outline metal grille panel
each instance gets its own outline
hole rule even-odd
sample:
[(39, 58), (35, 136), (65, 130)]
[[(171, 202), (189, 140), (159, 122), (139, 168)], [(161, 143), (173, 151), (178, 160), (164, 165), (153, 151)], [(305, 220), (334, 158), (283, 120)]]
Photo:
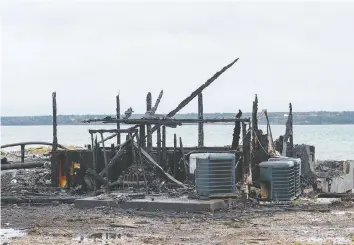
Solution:
[(220, 195), (235, 194), (235, 155), (227, 153), (214, 153), (205, 158), (199, 157), (196, 160), (196, 172), (195, 177), (197, 194), (204, 197), (215, 196)]

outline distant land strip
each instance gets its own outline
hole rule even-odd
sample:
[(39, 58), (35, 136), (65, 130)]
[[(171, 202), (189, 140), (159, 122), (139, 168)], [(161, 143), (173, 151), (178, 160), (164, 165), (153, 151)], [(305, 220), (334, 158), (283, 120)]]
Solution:
[[(315, 112), (294, 112), (293, 115), (294, 124), (299, 125), (317, 125), (340, 124), (354, 124), (354, 111), (331, 112), (321, 111)], [(14, 126), (45, 125), (52, 125), (52, 116), (48, 115), (49, 116), (35, 116), (1, 117), (1, 126)], [(57, 119), (58, 125), (82, 125), (84, 120), (88, 119), (101, 118), (108, 116), (115, 117), (115, 115), (58, 115)], [(284, 125), (287, 118), (287, 112), (268, 112), (269, 122), (274, 125)], [(232, 113), (205, 113), (203, 118), (234, 118), (236, 114)], [(179, 119), (198, 119), (198, 113), (188, 113), (186, 114), (178, 114), (172, 118)], [(267, 124), (264, 115), (259, 115), (259, 124)], [(144, 116), (143, 114), (133, 114), (130, 118), (140, 118)], [(243, 113), (243, 117), (250, 117), (252, 113)]]

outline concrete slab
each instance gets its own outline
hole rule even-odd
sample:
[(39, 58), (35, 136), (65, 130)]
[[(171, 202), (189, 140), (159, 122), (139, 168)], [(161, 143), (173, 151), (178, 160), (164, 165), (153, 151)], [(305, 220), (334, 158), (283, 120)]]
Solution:
[(209, 211), (214, 212), (215, 210), (224, 209), (228, 208), (228, 204), (223, 200), (219, 199), (207, 200), (203, 200), (189, 199), (186, 197), (172, 198), (165, 196), (146, 196), (146, 199), (133, 199), (120, 203), (121, 202), (112, 198), (100, 200), (96, 197), (91, 197), (80, 199), (75, 199), (75, 208), (91, 208), (95, 207), (104, 206), (115, 207), (125, 209), (137, 209), (151, 211), (162, 210), (166, 210), (184, 212), (192, 212)]

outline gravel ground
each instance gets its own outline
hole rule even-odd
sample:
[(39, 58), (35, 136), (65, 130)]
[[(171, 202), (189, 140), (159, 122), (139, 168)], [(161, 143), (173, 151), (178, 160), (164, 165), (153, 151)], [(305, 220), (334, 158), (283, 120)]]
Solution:
[(2, 228), (26, 229), (27, 235), (11, 239), (9, 244), (76, 244), (80, 243), (89, 244), (234, 244), (354, 244), (354, 207), (352, 202), (346, 202), (339, 206), (331, 206), (329, 210), (317, 207), (317, 211), (287, 211), (277, 208), (267, 208), (262, 207), (233, 209), (228, 212), (204, 213), (195, 214), (189, 213), (157, 212), (149, 212), (106, 208), (86, 209), (77, 209), (71, 205), (44, 206), (12, 205), (3, 206), (1, 212), (1, 222)]
[[(354, 206), (351, 200), (334, 205), (308, 206), (304, 207), (301, 203), (294, 207), (264, 207), (252, 202), (242, 202), (234, 203), (233, 208), (227, 212), (200, 213), (148, 212), (143, 211), (114, 209), (105, 207), (90, 209), (77, 209), (72, 205), (67, 204), (47, 205), (5, 205), (1, 207), (1, 229), (13, 228), (25, 233), (23, 236), (12, 238), (4, 242), (4, 230), (1, 230), (1, 241), (5, 244), (9, 243), (14, 245), (25, 244), (148, 244), (214, 244), (354, 244)], [(47, 193), (53, 195), (67, 195), (71, 194), (49, 187), (49, 171), (48, 167), (26, 170), (2, 171), (1, 176), (1, 196), (9, 195), (22, 196), (39, 193)]]

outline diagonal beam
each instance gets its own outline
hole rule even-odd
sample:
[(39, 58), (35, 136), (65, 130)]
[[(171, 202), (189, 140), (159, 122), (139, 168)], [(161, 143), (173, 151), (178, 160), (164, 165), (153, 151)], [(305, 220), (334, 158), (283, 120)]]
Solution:
[[(168, 179), (180, 186), (185, 187), (187, 186), (181, 182), (177, 180), (172, 176), (163, 170), (163, 169), (144, 149), (140, 148), (141, 152), (141, 153), (148, 161), (150, 163), (155, 167), (161, 171)], [(134, 141), (132, 141), (133, 145), (136, 149), (139, 149), (138, 144)]]
[[(191, 95), (186, 98), (173, 110), (166, 115), (166, 117), (172, 117), (188, 104), (191, 101), (200, 93), (207, 87), (212, 83), (222, 74), (231, 67), (237, 62), (239, 58), (238, 58), (226, 66), (221, 69), (221, 70), (217, 72), (202, 85), (194, 91), (191, 94)], [(158, 125), (157, 125), (152, 128), (152, 132), (156, 131), (156, 129), (160, 126)]]

